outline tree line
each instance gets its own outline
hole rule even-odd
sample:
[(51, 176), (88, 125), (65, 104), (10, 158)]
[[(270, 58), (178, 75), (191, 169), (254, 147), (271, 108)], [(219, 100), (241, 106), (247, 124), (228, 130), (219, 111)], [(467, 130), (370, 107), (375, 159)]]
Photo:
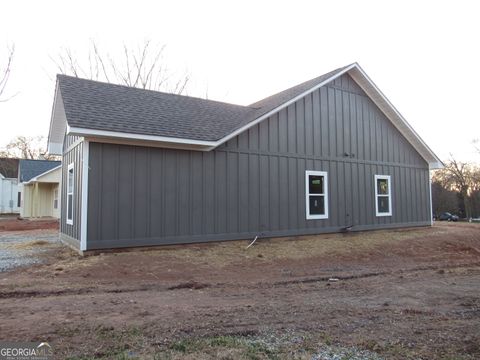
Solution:
[(444, 212), (449, 212), (460, 216), (467, 219), (480, 217), (480, 167), (475, 164), (458, 161), (453, 158), (446, 162), (444, 168), (434, 172), (432, 180), (432, 201), (433, 213), (437, 216)]

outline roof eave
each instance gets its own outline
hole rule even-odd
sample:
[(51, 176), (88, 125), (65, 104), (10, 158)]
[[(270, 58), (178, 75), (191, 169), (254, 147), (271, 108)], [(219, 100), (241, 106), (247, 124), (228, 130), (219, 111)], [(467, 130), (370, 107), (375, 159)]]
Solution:
[(218, 145), (216, 141), (207, 141), (182, 138), (169, 137), (152, 135), (121, 132), (92, 129), (86, 128), (74, 127), (67, 125), (67, 135), (72, 135), (83, 136), (88, 141), (97, 141), (127, 144), (136, 145), (144, 145), (156, 147), (161, 147), (179, 149), (205, 151), (211, 150)]

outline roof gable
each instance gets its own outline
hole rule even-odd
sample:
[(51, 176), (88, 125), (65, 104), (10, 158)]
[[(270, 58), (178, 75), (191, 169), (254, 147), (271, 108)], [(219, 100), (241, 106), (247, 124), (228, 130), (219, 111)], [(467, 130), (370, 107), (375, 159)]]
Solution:
[[(234, 105), (215, 101), (109, 84), (62, 75), (57, 76), (57, 92), (49, 139), (49, 150), (51, 141), (59, 132), (52, 134), (52, 129), (62, 129), (61, 122), (66, 123), (66, 133), (81, 136), (146, 141), (151, 145), (201, 150), (211, 150), (291, 104), (342, 75), (348, 73), (427, 162), (432, 168), (441, 167), (441, 162), (438, 158), (368, 77), (358, 64), (355, 63), (338, 69), (283, 91), (247, 106)], [(55, 114), (55, 110), (64, 106), (65, 120), (61, 115)], [(61, 100), (62, 105), (56, 105)]]

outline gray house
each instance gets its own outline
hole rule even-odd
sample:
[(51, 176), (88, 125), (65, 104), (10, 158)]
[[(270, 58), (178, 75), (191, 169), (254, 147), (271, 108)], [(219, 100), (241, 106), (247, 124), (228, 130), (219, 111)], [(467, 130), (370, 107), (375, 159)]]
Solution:
[(63, 155), (61, 238), (81, 251), (97, 249), (200, 242), (309, 234), (430, 225), (432, 220), (429, 170), (441, 167), (442, 163), (357, 64), (353, 63), (247, 106), (243, 106), (104, 83), (58, 75), (49, 138), (49, 153)]

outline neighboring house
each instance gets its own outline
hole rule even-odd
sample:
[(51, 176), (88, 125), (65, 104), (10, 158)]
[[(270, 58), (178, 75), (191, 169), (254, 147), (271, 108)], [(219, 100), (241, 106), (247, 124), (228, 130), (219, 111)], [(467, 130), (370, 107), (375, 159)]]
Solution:
[(171, 244), (296, 235), (430, 225), (432, 220), (429, 170), (441, 167), (442, 163), (357, 64), (353, 63), (247, 106), (240, 106), (214, 101), (108, 84), (61, 75), (57, 76), (56, 92), (49, 136), (49, 153), (63, 155), (61, 238), (81, 251), (96, 249)]
[(60, 188), (62, 173), (60, 161), (37, 160), (31, 160), (21, 159), (19, 165), (20, 196), (19, 197), (21, 201), (20, 216), (26, 218), (30, 218), (51, 217), (60, 218), (60, 203), (61, 195)]
[(19, 213), (20, 209), (19, 199), (18, 178), (18, 167), (19, 159), (5, 158), (0, 158), (0, 214), (14, 214)]

